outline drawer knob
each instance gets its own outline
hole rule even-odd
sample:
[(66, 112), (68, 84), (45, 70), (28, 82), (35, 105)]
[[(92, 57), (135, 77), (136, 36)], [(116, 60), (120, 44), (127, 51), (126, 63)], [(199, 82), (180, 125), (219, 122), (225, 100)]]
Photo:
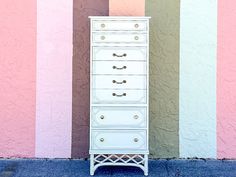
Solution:
[(137, 36), (134, 37), (135, 40), (139, 40), (139, 37)]
[(100, 138), (100, 142), (104, 142), (104, 138)]
[(116, 57), (126, 57), (128, 55), (125, 53), (121, 55), (119, 55), (115, 53), (113, 53), (113, 56)]
[(128, 67), (126, 66), (120, 67), (114, 66), (111, 68), (119, 70), (126, 69)]
[(101, 27), (104, 28), (105, 28), (105, 24), (101, 24)]
[(138, 142), (140, 140), (138, 138), (134, 138), (134, 142)]
[(113, 96), (119, 97), (126, 96), (126, 93), (120, 94), (112, 93), (112, 97)]
[(140, 117), (138, 115), (133, 115), (135, 116), (132, 118), (137, 119)]
[(104, 119), (105, 118), (103, 114), (102, 116), (101, 114), (100, 119)]
[(105, 40), (105, 36), (101, 36), (101, 40)]
[(135, 24), (135, 28), (138, 28), (140, 26), (137, 24)]
[(117, 84), (121, 84), (126, 83), (126, 80), (124, 80), (120, 82), (119, 82), (115, 80), (112, 81), (112, 82)]

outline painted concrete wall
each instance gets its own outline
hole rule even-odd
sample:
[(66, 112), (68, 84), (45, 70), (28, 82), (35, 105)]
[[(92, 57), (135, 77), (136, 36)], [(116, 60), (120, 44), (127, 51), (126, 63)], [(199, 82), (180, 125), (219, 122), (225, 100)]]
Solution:
[(73, 0), (57, 0), (59, 1), (38, 0), (37, 3), (37, 89), (36, 96), (37, 94), (36, 111), (36, 157), (54, 157), (66, 158), (71, 157), (71, 146), (72, 112), (72, 50), (73, 52), (72, 43), (72, 37), (73, 28), (72, 30), (73, 20)]
[(109, 1), (107, 0), (74, 0), (74, 6), (73, 29), (73, 107), (72, 130), (72, 157), (77, 158), (83, 158), (88, 157), (89, 143), (89, 82), (89, 67), (90, 69), (89, 60), (90, 60), (89, 51), (90, 44), (88, 38), (89, 40), (89, 34), (90, 28), (88, 16), (95, 15), (108, 15)]
[(193, 1), (185, 0), (181, 0), (181, 13), (180, 17), (181, 21), (180, 28), (180, 104), (179, 124), (180, 144), (180, 157), (191, 157), (216, 158), (216, 68), (217, 24), (217, 0), (197, 0)]
[(109, 15), (112, 16), (144, 16), (145, 14), (145, 0), (109, 0)]
[(218, 53), (217, 76), (217, 145), (218, 149), (217, 152), (218, 158), (236, 158), (236, 49), (236, 1), (232, 0), (219, 0), (218, 9)]
[(151, 156), (164, 158), (169, 157), (179, 157), (179, 151), (178, 125), (179, 117), (179, 47), (179, 4), (180, 4), (179, 0), (148, 0), (146, 3), (146, 15), (153, 17), (150, 21), (150, 152)]
[(19, 3), (15, 0), (1, 0), (0, 5), (0, 134), (0, 157), (40, 157), (65, 158), (72, 157), (77, 158), (88, 157), (89, 103), (89, 15), (142, 15), (151, 16), (150, 28), (150, 152), (151, 157), (191, 157), (236, 158), (236, 123), (235, 119), (236, 113), (236, 74), (235, 69), (236, 25), (235, 21), (236, 5), (233, 0), (206, 0), (118, 0), (58, 0), (57, 2), (42, 0), (23, 0)]
[(0, 157), (34, 157), (35, 147), (35, 89), (36, 51), (36, 0), (26, 0), (22, 1), (14, 0), (11, 1), (7, 0), (1, 0), (0, 3)]

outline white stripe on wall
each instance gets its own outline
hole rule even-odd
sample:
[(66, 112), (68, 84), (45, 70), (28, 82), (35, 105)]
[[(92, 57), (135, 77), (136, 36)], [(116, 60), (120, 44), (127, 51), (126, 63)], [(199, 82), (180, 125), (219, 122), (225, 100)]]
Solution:
[(73, 13), (73, 0), (60, 0), (56, 1), (38, 0), (37, 3), (37, 69), (36, 104), (36, 157), (63, 158), (67, 158), (71, 157), (71, 142), (72, 120), (72, 53)]
[(181, 0), (180, 21), (180, 105), (179, 125), (180, 151), (180, 157), (184, 158), (189, 157), (216, 158), (216, 57), (217, 35), (217, 0)]

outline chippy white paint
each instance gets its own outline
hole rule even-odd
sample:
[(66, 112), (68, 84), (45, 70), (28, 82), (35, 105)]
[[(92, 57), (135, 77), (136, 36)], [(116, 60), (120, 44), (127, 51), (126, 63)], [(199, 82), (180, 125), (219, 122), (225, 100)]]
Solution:
[(217, 0), (196, 0), (192, 1), (186, 0), (181, 0), (180, 29), (180, 105), (179, 125), (180, 151), (180, 157), (193, 157), (216, 158), (216, 57), (217, 35)]
[[(109, 165), (134, 166), (141, 168), (146, 176), (148, 173), (148, 99), (148, 88), (149, 83), (148, 70), (149, 66), (148, 49), (148, 35), (149, 17), (113, 17), (91, 17), (91, 38), (90, 83), (90, 162), (90, 174), (93, 175), (95, 170), (100, 166)], [(138, 56), (140, 61), (132, 61), (133, 55), (141, 52), (147, 54)], [(120, 117), (126, 118), (123, 124)], [(114, 30), (118, 31), (115, 34), (110, 32)], [(132, 85), (126, 85), (132, 80)], [(103, 46), (97, 50), (98, 46)], [(128, 43), (130, 47), (126, 47)], [(101, 76), (100, 80), (97, 76)], [(102, 53), (104, 56), (100, 57)], [(104, 60), (97, 60), (100, 58)], [(137, 163), (141, 161), (143, 163)]]

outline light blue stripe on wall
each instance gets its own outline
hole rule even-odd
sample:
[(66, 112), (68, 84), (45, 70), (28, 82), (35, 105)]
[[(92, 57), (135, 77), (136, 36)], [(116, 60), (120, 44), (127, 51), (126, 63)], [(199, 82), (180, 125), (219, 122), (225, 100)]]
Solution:
[(189, 157), (216, 158), (216, 57), (217, 35), (217, 0), (181, 0), (180, 19), (180, 90), (179, 117), (180, 157), (184, 158)]

